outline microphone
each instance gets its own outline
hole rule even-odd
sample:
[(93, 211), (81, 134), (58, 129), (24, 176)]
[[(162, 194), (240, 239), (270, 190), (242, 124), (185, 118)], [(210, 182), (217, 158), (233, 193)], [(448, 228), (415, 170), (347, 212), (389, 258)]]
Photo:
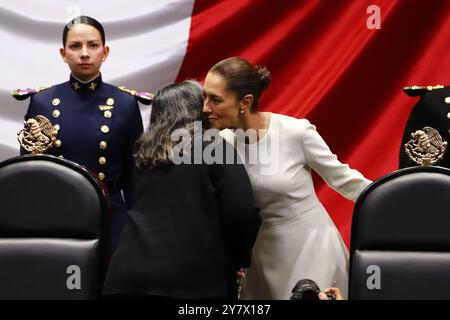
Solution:
[[(292, 290), (290, 300), (319, 300), (320, 289), (316, 282), (310, 279), (300, 279), (296, 284)], [(336, 300), (335, 294), (327, 294), (328, 300)]]

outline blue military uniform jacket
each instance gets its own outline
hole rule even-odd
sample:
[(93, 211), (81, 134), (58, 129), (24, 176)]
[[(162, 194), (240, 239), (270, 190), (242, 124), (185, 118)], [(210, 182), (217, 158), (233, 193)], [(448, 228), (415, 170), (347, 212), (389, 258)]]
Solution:
[[(84, 166), (96, 175), (107, 186), (112, 197), (113, 212), (112, 229), (112, 244), (114, 248), (117, 244), (121, 230), (126, 220), (126, 209), (124, 201), (119, 191), (125, 189), (131, 176), (134, 165), (132, 155), (134, 143), (143, 132), (143, 125), (137, 100), (150, 105), (152, 96), (146, 93), (141, 93), (104, 83), (100, 74), (97, 78), (87, 83), (82, 82), (71, 76), (69, 81), (55, 86), (46, 86), (36, 89), (18, 89), (11, 94), (17, 99), (21, 100), (32, 97), (24, 120), (44, 119), (46, 124), (43, 128), (50, 128), (51, 132), (56, 133), (56, 137), (52, 135), (50, 147), (45, 153), (68, 159)], [(28, 152), (22, 146), (21, 154)], [(50, 125), (45, 118), (49, 119)]]
[[(131, 95), (130, 90), (124, 91), (115, 86), (102, 82), (101, 75), (95, 79), (87, 83), (80, 82), (72, 76), (68, 82), (42, 89), (31, 95), (31, 100), (24, 120), (40, 115), (46, 117), (57, 131), (57, 139), (54, 144), (46, 153), (65, 158), (81, 164), (97, 175), (99, 179), (104, 181), (107, 186), (120, 189), (129, 174), (132, 167), (132, 151), (134, 143), (143, 131), (142, 121), (136, 97)], [(26, 153), (22, 148), (21, 153)], [(117, 190), (109, 190), (113, 192)]]
[[(414, 142), (416, 150), (419, 143), (413, 141), (412, 134), (419, 130), (423, 131), (426, 127), (434, 129), (438, 132), (444, 143), (447, 142), (447, 146), (446, 151), (435, 137), (429, 136), (425, 138), (431, 142), (431, 148), (436, 155), (443, 155), (441, 159), (433, 165), (450, 168), (450, 156), (448, 143), (450, 143), (450, 86), (445, 86), (439, 85), (437, 86), (423, 86), (405, 87), (404, 90), (409, 96), (420, 96), (420, 98), (413, 108), (411, 112), (405, 127), (399, 154), (399, 168), (414, 166), (418, 165), (408, 155), (405, 146), (410, 142)], [(415, 148), (412, 146), (410, 150)]]

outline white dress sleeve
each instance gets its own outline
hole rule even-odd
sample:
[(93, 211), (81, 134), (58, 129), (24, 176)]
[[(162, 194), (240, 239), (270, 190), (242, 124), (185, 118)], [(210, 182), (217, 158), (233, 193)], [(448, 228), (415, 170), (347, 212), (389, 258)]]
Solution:
[(363, 190), (372, 182), (364, 177), (359, 171), (352, 169), (346, 164), (341, 163), (338, 159), (336, 155), (332, 153), (329, 147), (317, 131), (315, 126), (311, 124), (308, 120), (302, 118), (303, 122), (301, 126), (300, 136), (305, 156), (306, 164), (315, 171), (325, 180), (327, 184), (348, 199), (355, 201)]

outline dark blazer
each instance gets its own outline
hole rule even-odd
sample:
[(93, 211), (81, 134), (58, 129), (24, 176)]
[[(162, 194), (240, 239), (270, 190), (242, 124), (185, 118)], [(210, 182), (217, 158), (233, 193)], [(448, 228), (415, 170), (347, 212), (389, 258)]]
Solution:
[(121, 237), (118, 248), (112, 259), (105, 282), (104, 294), (137, 295), (152, 295), (179, 298), (236, 297), (236, 270), (250, 265), (250, 256), (261, 221), (258, 210), (255, 206), (250, 182), (244, 166), (240, 164), (171, 164), (171, 165), (143, 170), (136, 169), (134, 177), (134, 206), (129, 212), (129, 218)]
[(424, 128), (426, 126), (431, 127), (438, 131), (443, 140), (448, 142), (446, 153), (445, 152), (443, 159), (434, 165), (450, 168), (450, 96), (450, 86), (443, 87), (431, 90), (421, 89), (427, 87), (419, 87), (414, 91), (407, 93), (412, 96), (419, 95), (420, 93), (420, 98), (413, 108), (406, 124), (400, 148), (399, 159), (399, 168), (414, 166), (418, 165), (409, 158), (405, 151), (405, 145), (411, 138), (411, 133)]

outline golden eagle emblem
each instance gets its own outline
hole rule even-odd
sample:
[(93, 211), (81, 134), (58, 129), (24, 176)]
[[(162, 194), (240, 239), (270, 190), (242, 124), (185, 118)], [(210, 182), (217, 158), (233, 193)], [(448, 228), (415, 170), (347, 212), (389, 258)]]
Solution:
[(50, 121), (45, 117), (41, 115), (38, 115), (33, 118), (28, 119), (24, 123), (24, 128), (18, 132), (18, 140), (21, 146), (28, 152), (32, 154), (40, 154), (44, 153), (53, 146), (56, 140), (57, 132), (53, 127)]
[(444, 156), (447, 146), (447, 142), (442, 140), (442, 138), (438, 131), (431, 127), (426, 126), (422, 130), (418, 130), (412, 133), (411, 134), (412, 139), (410, 140), (404, 145), (406, 154), (410, 157), (409, 158), (419, 165), (424, 166), (433, 165), (441, 160)]

